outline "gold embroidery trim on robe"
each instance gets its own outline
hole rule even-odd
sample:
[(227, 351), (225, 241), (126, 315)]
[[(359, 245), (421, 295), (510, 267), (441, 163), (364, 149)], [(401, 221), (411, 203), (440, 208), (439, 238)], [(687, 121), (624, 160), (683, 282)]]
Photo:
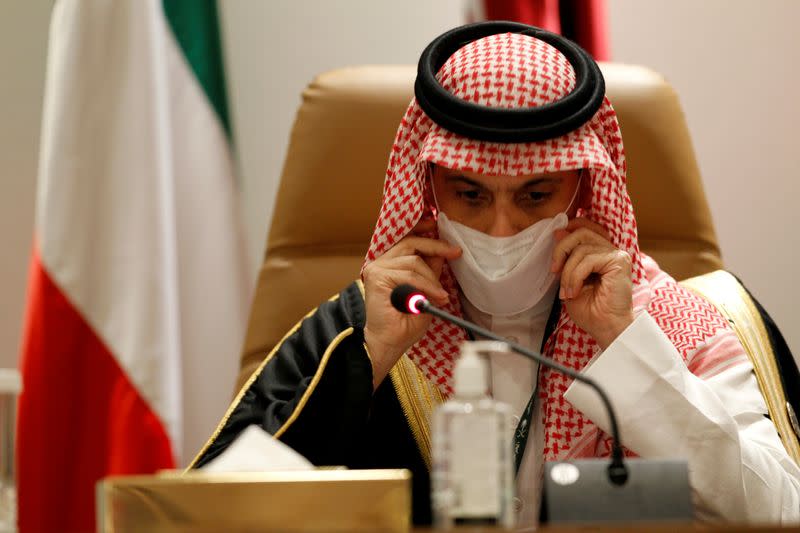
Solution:
[(404, 354), (390, 371), (389, 375), (396, 392), (403, 411), (420, 452), (429, 471), (431, 467), (431, 434), (430, 425), (434, 408), (444, 402), (444, 397), (437, 387), (432, 384), (415, 364)]
[(313, 378), (300, 400), (288, 419), (284, 423), (276, 432), (272, 437), (278, 438), (286, 432), (294, 421), (298, 418), (300, 414), (322, 377), (322, 375), (333, 352), (343, 340), (354, 332), (354, 327), (349, 327), (338, 334), (332, 341), (326, 349), (320, 362)]
[(719, 270), (682, 281), (680, 284), (703, 297), (713, 304), (729, 322), (743, 346), (753, 366), (759, 387), (768, 409), (769, 415), (775, 425), (785, 449), (795, 462), (800, 466), (800, 440), (794, 431), (787, 410), (787, 400), (785, 396), (775, 354), (765, 325), (759, 312), (750, 296), (733, 275), (723, 270)]
[[(305, 320), (313, 316), (317, 312), (318, 306), (309, 312), (292, 327), (273, 348), (253, 372), (234, 398), (221, 420), (208, 440), (185, 469), (184, 474), (192, 469), (219, 435), (230, 417), (248, 390), (269, 362), (276, 354), (285, 341), (297, 331)], [(322, 360), (309, 388), (304, 395), (309, 394), (309, 392), (319, 379), (317, 375), (321, 375), (321, 372), (324, 367)], [(290, 418), (294, 417), (296, 412), (305, 404), (302, 398), (300, 402)], [(329, 346), (322, 359), (327, 363), (325, 356), (332, 352), (331, 346)], [(336, 294), (327, 301), (331, 302), (337, 300), (340, 294)], [(332, 343), (338, 345), (337, 338), (340, 343), (341, 332)], [(349, 328), (351, 334), (353, 328)]]
[[(416, 365), (404, 354), (389, 372), (389, 376), (410, 429), (424, 462), (430, 472), (431, 466), (431, 435), (430, 424), (434, 408), (445, 401), (439, 389), (430, 382)], [(366, 298), (363, 283), (359, 278), (356, 282), (361, 292), (362, 298)], [(369, 357), (371, 358), (365, 345)]]

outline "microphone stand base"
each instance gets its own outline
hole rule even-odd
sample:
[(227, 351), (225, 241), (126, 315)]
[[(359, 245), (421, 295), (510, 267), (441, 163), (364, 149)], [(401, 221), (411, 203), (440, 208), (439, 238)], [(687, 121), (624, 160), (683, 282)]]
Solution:
[(633, 458), (624, 460), (628, 479), (623, 483), (610, 479), (608, 459), (593, 459), (545, 463), (541, 522), (554, 523), (579, 523), (657, 521), (691, 522), (693, 517), (687, 461), (674, 459), (650, 459)]

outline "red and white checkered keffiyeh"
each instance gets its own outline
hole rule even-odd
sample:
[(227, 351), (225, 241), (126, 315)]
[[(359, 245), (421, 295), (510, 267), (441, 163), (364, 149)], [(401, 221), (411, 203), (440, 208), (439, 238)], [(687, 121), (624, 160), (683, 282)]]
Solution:
[[(429, 185), (425, 175), (428, 163), (489, 175), (527, 175), (587, 168), (592, 191), (591, 206), (577, 213), (604, 226), (616, 247), (629, 253), (633, 259), (634, 311), (648, 310), (682, 355), (691, 371), (706, 375), (745, 356), (727, 322), (709, 303), (677, 285), (654, 261), (639, 251), (633, 208), (626, 189), (626, 165), (617, 117), (607, 98), (593, 118), (582, 127), (559, 138), (535, 143), (508, 144), (476, 141), (452, 133), (433, 123), (413, 100), (400, 123), (390, 156), (384, 186), (382, 207), (364, 264), (377, 258), (408, 234), (425, 213), (434, 213), (423, 192)], [(440, 83), (459, 98), (485, 106), (513, 108), (541, 106), (564, 97), (576, 83), (572, 66), (556, 48), (530, 36), (507, 33), (486, 37), (467, 44), (450, 57), (437, 74)], [(609, 455), (609, 438), (562, 397), (572, 379), (546, 368), (541, 371), (539, 389), (544, 419), (546, 460)], [(435, 317), (424, 337), (406, 353), (446, 397), (452, 393), (452, 369), (466, 332)], [(546, 340), (545, 355), (576, 370), (582, 369), (599, 349), (590, 335), (574, 324), (563, 307), (554, 333)], [(446, 264), (439, 281), (451, 295), (446, 310), (461, 317), (458, 285)]]

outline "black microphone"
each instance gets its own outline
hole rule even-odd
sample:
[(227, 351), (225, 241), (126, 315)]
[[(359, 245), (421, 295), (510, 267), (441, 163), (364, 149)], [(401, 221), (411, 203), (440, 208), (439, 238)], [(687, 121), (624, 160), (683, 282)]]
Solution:
[[(403, 313), (414, 314), (427, 313), (462, 327), (475, 335), (504, 343), (513, 351), (582, 382), (594, 389), (601, 399), (609, 417), (612, 441), (611, 462), (605, 469), (595, 460), (582, 460), (566, 463), (546, 463), (542, 511), (542, 521), (558, 522), (637, 521), (663, 520), (688, 522), (692, 520), (692, 512), (687, 461), (679, 459), (666, 459), (648, 460), (637, 458), (625, 461), (616, 416), (607, 394), (597, 382), (576, 371), (479, 326), (431, 305), (423, 292), (408, 284), (396, 286), (391, 295), (391, 302), (394, 308)], [(611, 482), (612, 489), (603, 483), (602, 476)]]
[(476, 335), (505, 343), (513, 351), (534, 360), (540, 364), (554, 369), (592, 387), (600, 397), (609, 416), (611, 426), (612, 442), (611, 462), (608, 468), (608, 477), (615, 485), (623, 485), (629, 476), (625, 465), (624, 458), (616, 416), (609, 399), (604, 390), (593, 380), (572, 369), (558, 363), (477, 325), (446, 312), (432, 305), (421, 291), (408, 284), (401, 284), (394, 288), (391, 294), (391, 302), (394, 308), (403, 313), (412, 314), (428, 313), (460, 326)]

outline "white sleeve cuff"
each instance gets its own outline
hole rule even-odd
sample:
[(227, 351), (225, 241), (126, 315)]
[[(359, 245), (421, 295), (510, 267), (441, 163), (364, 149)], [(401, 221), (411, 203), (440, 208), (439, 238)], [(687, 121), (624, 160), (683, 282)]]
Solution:
[[(648, 406), (643, 406), (640, 400), (651, 394), (660, 382), (680, 383), (688, 370), (677, 351), (668, 338), (647, 311), (640, 313), (628, 327), (602, 352), (595, 357), (581, 373), (596, 381), (608, 393), (620, 425), (635, 412), (637, 417), (655, 415), (657, 413), (642, 413), (642, 409), (654, 404), (647, 402)], [(565, 393), (564, 398), (587, 416), (604, 431), (608, 432), (610, 428), (607, 414), (595, 391), (588, 386), (576, 380)]]
[[(781, 520), (796, 522), (800, 519), (800, 472), (783, 448), (775, 427), (764, 415), (767, 411), (749, 361), (730, 366), (712, 377), (701, 379), (690, 372), (676, 348), (650, 315), (643, 311), (626, 330), (604, 351), (594, 358), (581, 373), (596, 381), (607, 393), (616, 414), (623, 444), (638, 455), (648, 458), (687, 458), (698, 514), (730, 520), (776, 521)], [(610, 426), (605, 408), (593, 389), (576, 380), (565, 393), (564, 398), (608, 434)]]

